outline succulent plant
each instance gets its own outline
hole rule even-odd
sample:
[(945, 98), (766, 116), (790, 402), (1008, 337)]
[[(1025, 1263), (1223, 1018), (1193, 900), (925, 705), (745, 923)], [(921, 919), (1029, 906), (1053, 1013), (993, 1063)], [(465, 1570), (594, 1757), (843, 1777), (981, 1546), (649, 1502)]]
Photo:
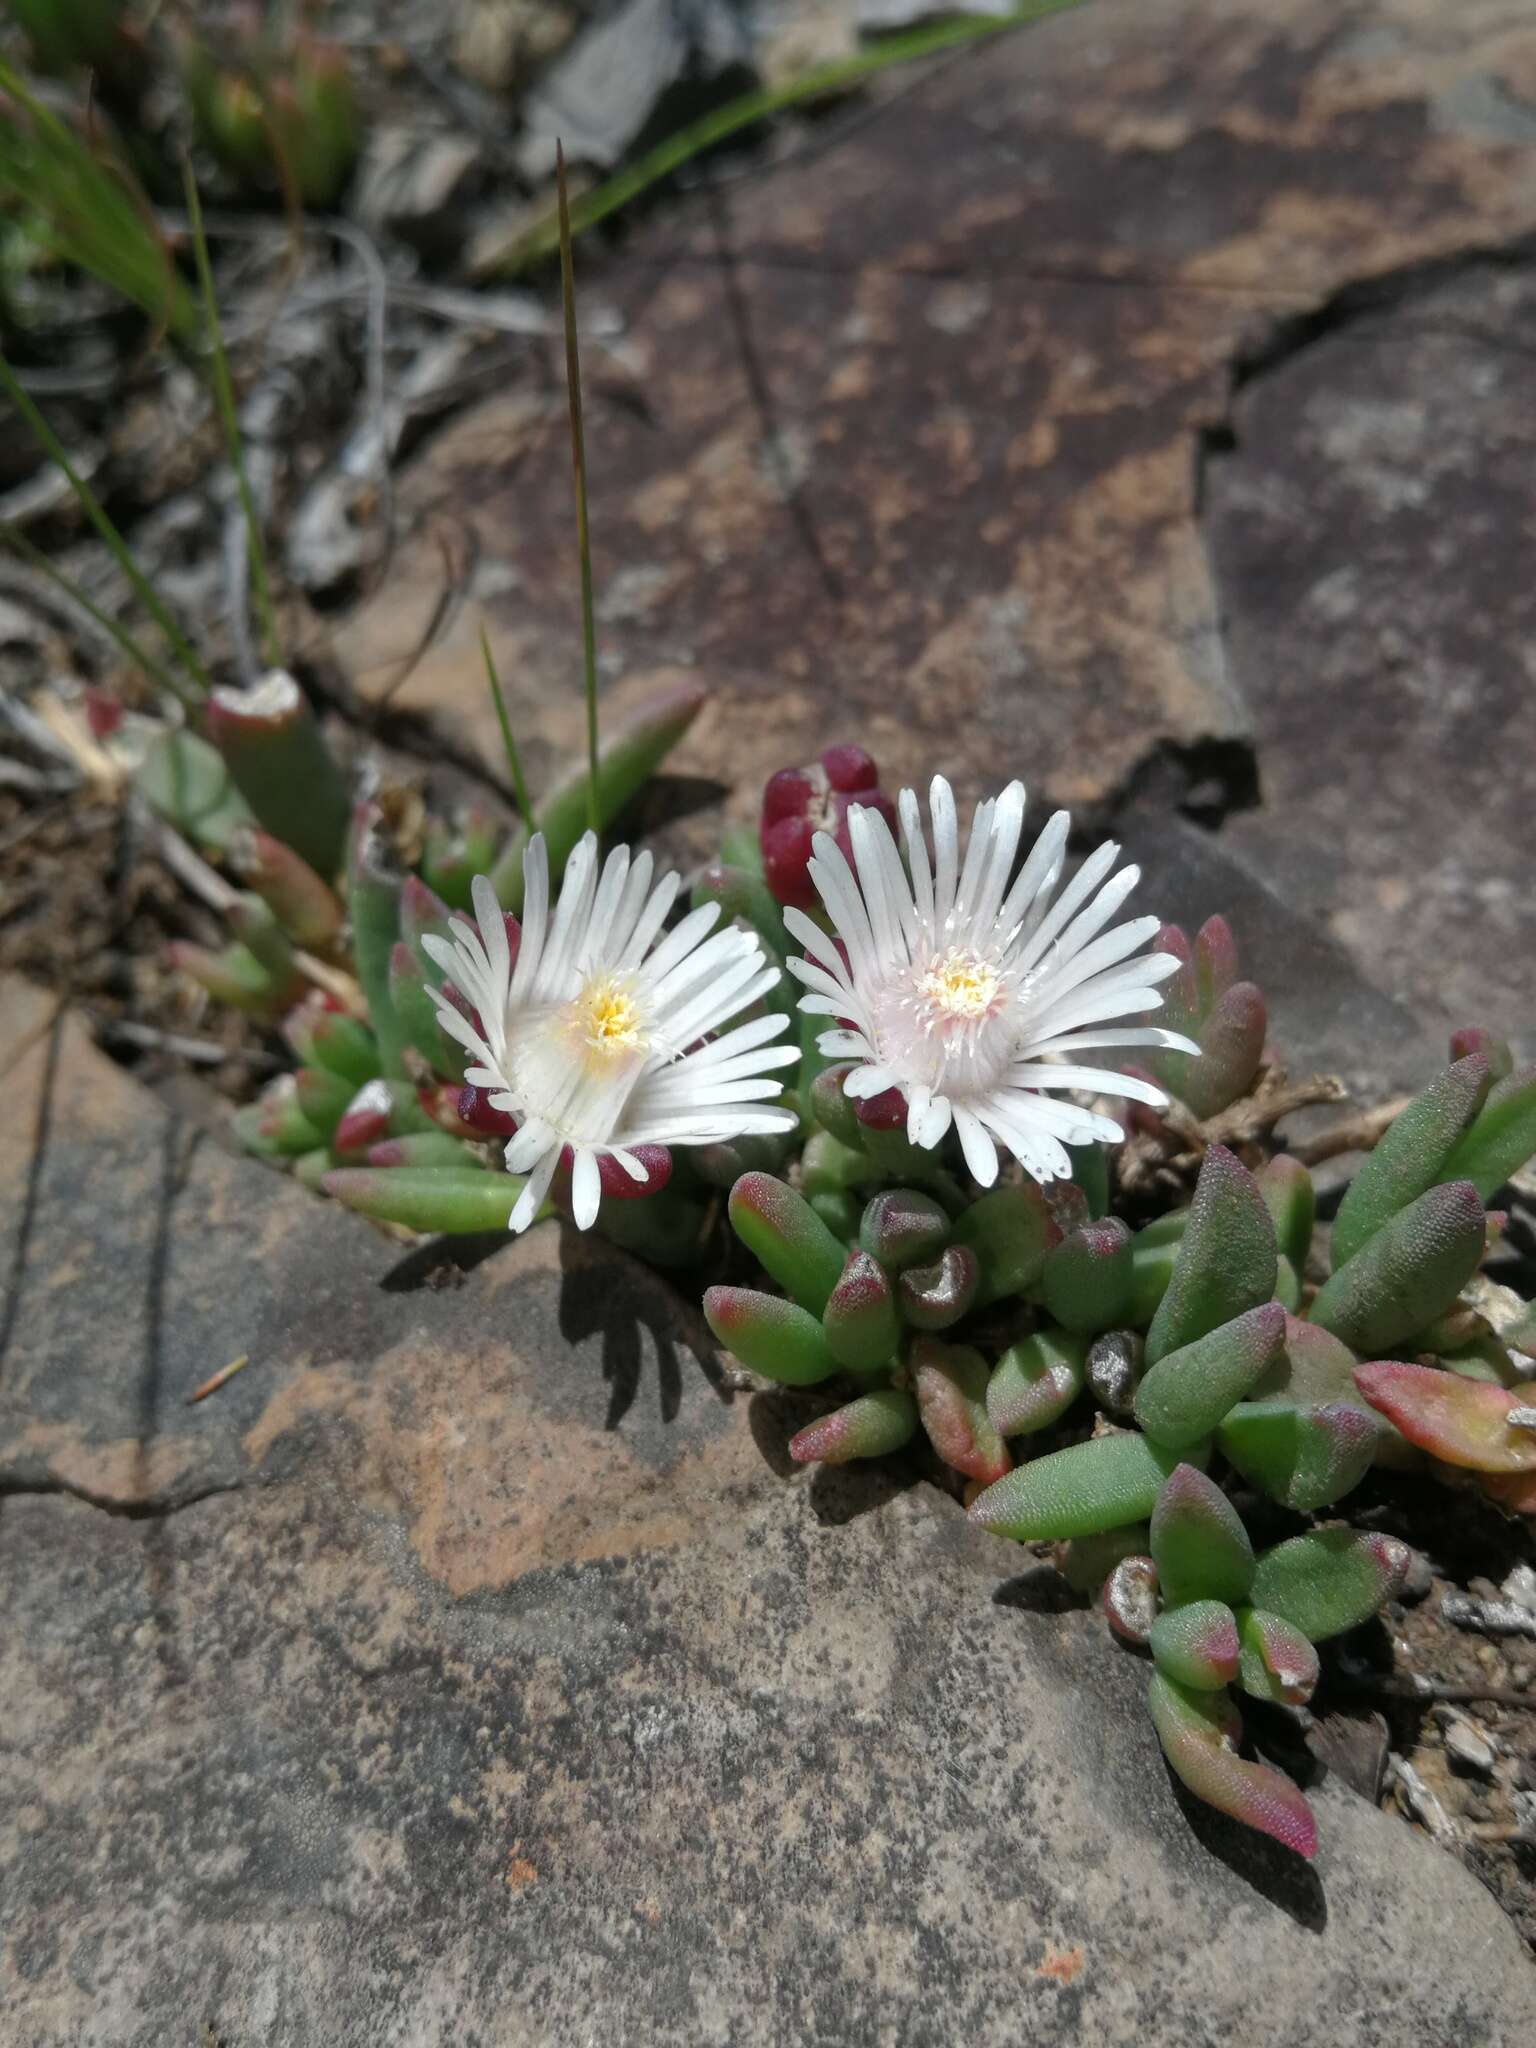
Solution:
[[(976, 1525), (1018, 1542), (1053, 1542), (1070, 1583), (1096, 1595), (1115, 1635), (1150, 1654), (1149, 1714), (1171, 1768), (1195, 1796), (1310, 1856), (1317, 1832), (1302, 1792), (1275, 1767), (1242, 1755), (1241, 1695), (1263, 1707), (1303, 1704), (1320, 1678), (1316, 1644), (1366, 1621), (1401, 1584), (1410, 1554), (1397, 1539), (1324, 1522), (1378, 1460), (1398, 1464), (1421, 1453), (1474, 1472), (1507, 1508), (1536, 1508), (1536, 1366), (1502, 1341), (1468, 1299), (1490, 1235), (1484, 1203), (1536, 1149), (1536, 1074), (1517, 1075), (1486, 1034), (1458, 1034), (1451, 1066), (1400, 1114), (1354, 1177), (1333, 1225), (1335, 1266), (1311, 1288), (1316, 1199), (1308, 1170), (1290, 1155), (1207, 1143), (1189, 1204), (1134, 1227), (1110, 1210), (1110, 1153), (1099, 1144), (1074, 1148), (1072, 1181), (1041, 1186), (1028, 1177), (977, 1190), (954, 1135), (929, 1152), (907, 1144), (905, 1107), (845, 1094), (851, 1064), (824, 1066), (804, 1093), (808, 1127), (796, 1186), (762, 1169), (744, 1173), (730, 1192), (729, 1220), (772, 1286), (712, 1286), (704, 1310), (717, 1339), (762, 1377), (839, 1396), (791, 1438), (799, 1462), (845, 1463), (923, 1444), (955, 1475)], [(1200, 1047), (1198, 1056), (1158, 1054), (1157, 1077), (1200, 1121), (1222, 1117), (1252, 1088), (1264, 1057), (1264, 997), (1239, 974), (1230, 931), (1213, 919), (1193, 944), (1167, 926), (1156, 943), (1181, 963), (1171, 983), (1175, 1021)], [(1232, 1496), (1250, 1489), (1298, 1517), (1297, 1534), (1256, 1553)]]
[(343, 51), (303, 32), (284, 40), (260, 36), (246, 43), (239, 58), (226, 57), (195, 36), (188, 36), (181, 46), (181, 78), (197, 138), (236, 185), (256, 191), (278, 187), (304, 205), (323, 207), (334, 204), (354, 167), (361, 140), (361, 118)]
[[(487, 872), (500, 883), (509, 932), (516, 933), (522, 881), (521, 855), (531, 828), (543, 834), (553, 859), (567, 857), (586, 818), (586, 774), (561, 780), (529, 819), (502, 833), (478, 810), (439, 820), (389, 799), (353, 802), (348, 783), (295, 680), (276, 671), (252, 691), (213, 690), (199, 722), (161, 730), (145, 750), (138, 781), (150, 804), (238, 884), (226, 907), (231, 942), (218, 953), (182, 944), (170, 948), (171, 964), (212, 998), (279, 1027), (296, 1063), (235, 1116), (235, 1129), (246, 1147), (368, 1216), (419, 1230), (450, 1234), (505, 1228), (524, 1183), (499, 1169), (512, 1122), (465, 1079), (466, 1048), (443, 1028), (429, 988), (442, 980), (428, 941), (450, 939), (452, 914), (468, 903), (472, 875)], [(703, 703), (703, 692), (686, 688), (662, 696), (608, 736), (599, 756), (595, 807), (607, 824), (687, 730)], [(687, 1257), (703, 1215), (697, 1176), (675, 1178), (653, 1159), (642, 1184), (621, 1174), (603, 1184), (605, 1219), (627, 1197), (646, 1195), (646, 1222), (615, 1223), (613, 1234), (644, 1238), (654, 1257)]]

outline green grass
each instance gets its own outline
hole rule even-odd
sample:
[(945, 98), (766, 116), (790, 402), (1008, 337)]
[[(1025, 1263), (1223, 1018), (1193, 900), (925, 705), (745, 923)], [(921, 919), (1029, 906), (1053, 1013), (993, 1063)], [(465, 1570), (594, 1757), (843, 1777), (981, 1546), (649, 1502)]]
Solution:
[(88, 272), (141, 308), (158, 329), (188, 340), (197, 332), (196, 306), (177, 270), (148, 203), (125, 167), (102, 144), (93, 146), (39, 100), (22, 77), (0, 57), (0, 207), (16, 211), (51, 254)]

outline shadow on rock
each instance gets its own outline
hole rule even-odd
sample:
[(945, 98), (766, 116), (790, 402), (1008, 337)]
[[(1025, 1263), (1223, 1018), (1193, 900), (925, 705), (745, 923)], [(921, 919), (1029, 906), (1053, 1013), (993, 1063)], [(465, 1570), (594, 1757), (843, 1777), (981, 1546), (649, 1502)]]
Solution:
[(674, 1422), (682, 1404), (685, 1371), (699, 1370), (724, 1405), (732, 1402), (734, 1390), (725, 1380), (717, 1346), (697, 1305), (662, 1274), (621, 1250), (561, 1225), (559, 1326), (562, 1337), (574, 1345), (599, 1335), (602, 1345), (601, 1373), (610, 1393), (604, 1428), (615, 1431), (634, 1404), (640, 1390), (647, 1336), (656, 1362), (659, 1413), (664, 1423)]
[(403, 1293), (425, 1288), (434, 1289), (461, 1284), (463, 1277), (514, 1241), (505, 1229), (487, 1232), (437, 1238), (408, 1252), (384, 1277), (380, 1284), (385, 1291)]
[(1042, 1561), (1000, 1583), (992, 1594), (993, 1604), (1028, 1612), (1054, 1615), (1082, 1607), (1086, 1602), (1073, 1590), (1052, 1564)]
[(1278, 1843), (1196, 1799), (1169, 1770), (1169, 1778), (1178, 1805), (1190, 1829), (1203, 1848), (1307, 1932), (1321, 1935), (1328, 1923), (1327, 1900), (1321, 1877), (1313, 1865)]

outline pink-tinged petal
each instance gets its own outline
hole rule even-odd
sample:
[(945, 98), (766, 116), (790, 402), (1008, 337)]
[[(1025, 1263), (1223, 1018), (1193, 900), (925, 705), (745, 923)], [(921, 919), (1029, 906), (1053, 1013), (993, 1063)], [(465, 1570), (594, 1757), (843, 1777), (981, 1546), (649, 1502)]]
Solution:
[(1536, 1432), (1509, 1425), (1509, 1411), (1526, 1405), (1518, 1392), (1436, 1368), (1383, 1360), (1358, 1366), (1353, 1376), (1360, 1393), (1412, 1443), (1447, 1463), (1486, 1473), (1505, 1474), (1536, 1472)]

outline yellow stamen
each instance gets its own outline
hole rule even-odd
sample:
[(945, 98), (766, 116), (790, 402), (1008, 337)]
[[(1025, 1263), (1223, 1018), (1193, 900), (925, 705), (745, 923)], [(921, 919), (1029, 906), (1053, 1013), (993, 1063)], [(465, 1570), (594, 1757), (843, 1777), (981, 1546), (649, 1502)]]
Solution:
[(640, 1011), (627, 987), (611, 978), (592, 983), (578, 999), (575, 1007), (577, 1027), (584, 1042), (591, 1050), (603, 1057), (615, 1057), (642, 1049), (644, 1041)]
[(999, 992), (999, 976), (991, 965), (962, 948), (952, 948), (925, 972), (918, 985), (922, 998), (945, 1016), (960, 1019), (981, 1019), (989, 1014)]

